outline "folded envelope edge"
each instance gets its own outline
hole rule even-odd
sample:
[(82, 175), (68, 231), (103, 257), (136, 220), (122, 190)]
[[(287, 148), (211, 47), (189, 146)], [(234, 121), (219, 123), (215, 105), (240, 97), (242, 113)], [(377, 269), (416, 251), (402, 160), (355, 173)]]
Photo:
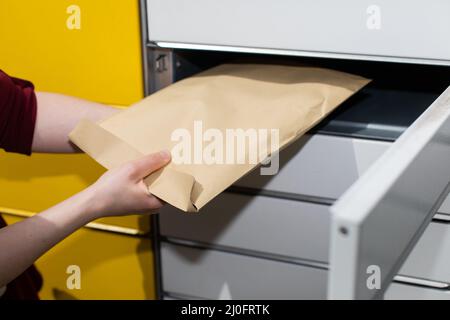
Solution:
[[(143, 156), (143, 154), (110, 132), (99, 125), (87, 119), (83, 119), (69, 135), (71, 141), (87, 154), (103, 166), (108, 169), (115, 167)], [(191, 212), (198, 212), (191, 202), (191, 194), (195, 181), (194, 177), (188, 174), (180, 172), (168, 167), (166, 167), (153, 173), (143, 180), (152, 194), (174, 206), (184, 211)]]
[(83, 118), (69, 135), (70, 140), (82, 150), (106, 168), (110, 169), (143, 156), (144, 155), (120, 139), (94, 122)]
[(161, 170), (154, 173), (144, 179), (144, 181), (148, 187), (149, 192), (175, 207), (186, 212), (198, 212), (197, 208), (192, 204), (191, 198), (192, 190), (196, 182), (194, 177), (192, 175), (175, 170), (171, 168), (166, 167)]

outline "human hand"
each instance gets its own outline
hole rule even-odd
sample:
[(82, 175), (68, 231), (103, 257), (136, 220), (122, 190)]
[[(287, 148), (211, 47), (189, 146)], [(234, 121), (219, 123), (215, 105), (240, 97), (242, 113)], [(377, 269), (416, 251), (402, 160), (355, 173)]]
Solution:
[(96, 218), (107, 216), (113, 216), (140, 213), (151, 213), (163, 206), (165, 202), (150, 194), (143, 180), (147, 176), (166, 165), (171, 160), (170, 152), (166, 151), (161, 151), (124, 164), (114, 169), (109, 170), (96, 181), (93, 185), (88, 188), (91, 193), (92, 191)]

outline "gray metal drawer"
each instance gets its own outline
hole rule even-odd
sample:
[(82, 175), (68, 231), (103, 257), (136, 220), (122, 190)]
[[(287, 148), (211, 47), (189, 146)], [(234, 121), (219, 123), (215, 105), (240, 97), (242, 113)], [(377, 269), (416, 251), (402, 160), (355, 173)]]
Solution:
[(163, 288), (165, 292), (207, 299), (322, 299), (326, 298), (327, 276), (327, 270), (312, 268), (303, 266), (217, 251), (191, 248), (161, 243), (161, 254), (163, 282)]
[[(297, 201), (258, 196), (253, 197), (231, 193), (224, 193), (217, 198), (198, 215), (187, 215), (172, 207), (165, 207), (160, 214), (160, 234), (166, 237), (194, 241), (202, 243), (255, 251), (280, 256), (285, 256), (327, 263), (329, 259), (330, 224), (331, 218), (328, 206)], [(450, 225), (444, 223), (432, 222), (427, 228), (406, 261), (399, 273), (403, 275), (450, 283)]]
[(396, 0), (398, 1), (380, 0), (375, 3), (367, 0), (347, 0), (338, 2), (327, 0), (314, 1), (298, 0), (250, 0), (244, 1), (236, 0), (222, 1), (198, 0), (194, 2), (187, 0), (147, 0), (148, 33), (149, 39), (161, 46), (185, 48), (226, 50), (238, 52), (261, 52), (278, 54), (337, 57), (367, 59), (387, 61), (399, 61), (450, 64), (450, 47), (444, 40), (450, 27), (448, 15), (450, 4), (447, 0), (434, 0), (426, 4), (422, 1)]
[[(192, 248), (163, 243), (161, 248), (163, 275), (163, 291), (170, 295), (166, 299), (173, 299), (172, 296), (183, 299), (325, 299), (327, 294), (327, 271), (322, 269), (262, 259), (218, 251)], [(428, 288), (400, 283), (394, 283), (389, 286), (383, 299), (450, 299), (450, 291)]]
[[(317, 134), (305, 136), (284, 150), (280, 159), (280, 170), (275, 176), (263, 176), (256, 170), (236, 182), (234, 186), (264, 190), (275, 193), (285, 193), (332, 199), (337, 199), (393, 144), (389, 142), (359, 139)], [(450, 214), (450, 196), (448, 196), (443, 203), (438, 212)], [(330, 154), (334, 157), (326, 156)]]
[[(450, 300), (450, 291), (446, 290), (440, 290), (409, 285), (403, 284), (393, 283), (388, 289), (385, 294), (384, 299), (387, 300)], [(178, 296), (174, 297), (170, 296), (164, 296), (163, 300), (197, 300), (198, 298), (194, 297), (182, 296)]]
[[(280, 159), (280, 170), (275, 176), (260, 176), (258, 169), (236, 182), (234, 186), (264, 190), (275, 193), (285, 193), (324, 198), (337, 199), (393, 144), (388, 142), (316, 134), (310, 136), (306, 136), (284, 150)], [(437, 212), (450, 214), (450, 196), (448, 196)], [(333, 157), (325, 156), (333, 153)]]
[(235, 186), (267, 190), (277, 192), (297, 194), (336, 199), (357, 180), (364, 171), (389, 148), (392, 143), (379, 141), (348, 138), (316, 134), (311, 136), (305, 136), (284, 150), (280, 157), (280, 170), (275, 176), (261, 176), (258, 170), (253, 171), (252, 173), (236, 182)]
[[(236, 182), (234, 186), (264, 190), (275, 193), (285, 193), (332, 199), (337, 199), (393, 144), (389, 142), (359, 139), (317, 134), (305, 136), (284, 150), (280, 159), (280, 170), (275, 176), (263, 176), (256, 170)], [(438, 212), (450, 214), (450, 195), (443, 203)], [(326, 156), (330, 154), (334, 157)]]
[(289, 200), (258, 196), (254, 197), (230, 193), (224, 193), (216, 198), (197, 215), (187, 215), (172, 207), (164, 207), (160, 214), (160, 234), (164, 236), (244, 249), (265, 252), (273, 254), (326, 262), (328, 258), (330, 219), (328, 206)]

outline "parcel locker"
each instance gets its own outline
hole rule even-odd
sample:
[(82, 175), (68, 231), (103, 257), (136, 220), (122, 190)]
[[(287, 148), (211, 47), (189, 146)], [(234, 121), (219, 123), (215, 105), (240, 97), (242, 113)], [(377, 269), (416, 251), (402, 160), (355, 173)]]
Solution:
[[(259, 259), (269, 266), (264, 273), (269, 277), (282, 271), (275, 266), (288, 264), (323, 270), (321, 280), (317, 282), (323, 297), (338, 299), (359, 299), (382, 298), (393, 280), (415, 284), (425, 282), (431, 290), (448, 286), (445, 276), (406, 264), (404, 269), (412, 272), (408, 279), (396, 276), (426, 229), (428, 234), (435, 234), (439, 228), (426, 228), (438, 210), (441, 216), (448, 214), (448, 201), (441, 206), (448, 193), (450, 177), (450, 121), (450, 69), (446, 66), (450, 60), (450, 46), (441, 40), (449, 22), (441, 16), (449, 10), (447, 2), (435, 0), (433, 6), (424, 6), (422, 2), (381, 2), (376, 7), (365, 1), (348, 1), (344, 4), (330, 1), (311, 2), (301, 1), (200, 1), (193, 3), (181, 0), (162, 1), (148, 0), (141, 2), (143, 36), (147, 94), (185, 77), (224, 61), (245, 60), (309, 63), (349, 72), (372, 78), (373, 82), (347, 101), (305, 137), (280, 156), (283, 163), (278, 176), (266, 177), (250, 174), (230, 188), (229, 193), (237, 195), (233, 200), (224, 200), (204, 219), (201, 212), (189, 222), (192, 229), (177, 234), (176, 225), (189, 218), (176, 213), (154, 219), (155, 257), (160, 298), (167, 292), (189, 296), (190, 282), (182, 277), (177, 277), (182, 283), (175, 283), (169, 275), (186, 262), (194, 269), (208, 268), (205, 261), (220, 259), (216, 251)], [(196, 249), (195, 259), (189, 258), (189, 254), (176, 256), (167, 253), (173, 239)], [(257, 243), (257, 239), (271, 228), (265, 224), (271, 224), (279, 243)], [(295, 284), (314, 293), (314, 283), (297, 281), (306, 278), (292, 272), (292, 281), (286, 288)], [(374, 266), (380, 270), (380, 287), (367, 286), (367, 279)], [(304, 291), (286, 289), (282, 296), (272, 295), (263, 298), (305, 298)], [(259, 291), (249, 286), (238, 290), (236, 297), (258, 297)], [(299, 235), (283, 238), (283, 225), (298, 225)], [(201, 230), (209, 220), (223, 224), (202, 238)], [(248, 230), (251, 237), (251, 220), (262, 227), (253, 231), (256, 239), (239, 238)], [(272, 205), (280, 215), (276, 218), (262, 209)], [(295, 247), (296, 240), (318, 244), (311, 247)], [(240, 207), (233, 207), (243, 196), (252, 198)], [(447, 259), (437, 256), (432, 263), (440, 264)], [(379, 25), (372, 19), (379, 12)], [(408, 5), (408, 18), (402, 7)], [(401, 16), (403, 24), (395, 23)], [(425, 241), (425, 247), (432, 245), (430, 241)], [(425, 275), (435, 279), (420, 279)], [(230, 281), (236, 281), (230, 272)], [(273, 259), (282, 264), (272, 264)]]

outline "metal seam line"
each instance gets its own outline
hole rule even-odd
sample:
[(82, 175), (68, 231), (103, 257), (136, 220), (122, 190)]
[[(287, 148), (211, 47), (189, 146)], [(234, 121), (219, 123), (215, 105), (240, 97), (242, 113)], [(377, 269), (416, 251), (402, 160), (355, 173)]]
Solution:
[[(260, 189), (251, 188), (249, 187), (232, 186), (227, 189), (223, 192), (234, 194), (237, 194), (247, 196), (259, 196), (280, 199), (310, 203), (320, 205), (331, 206), (337, 199), (317, 196), (298, 194)], [(438, 223), (450, 224), (450, 214), (437, 212), (431, 221)]]
[(173, 298), (171, 299), (178, 300), (210, 300), (212, 299), (200, 297), (183, 294), (176, 293), (168, 291), (164, 291), (163, 298), (162, 300), (165, 300), (164, 297)]
[(142, 66), (143, 86), (144, 96), (150, 95), (149, 80), (147, 71), (149, 67), (147, 47), (146, 43), (148, 42), (147, 15), (146, 0), (139, 0), (140, 23), (141, 48), (142, 62)]
[(327, 270), (328, 268), (328, 264), (324, 262), (317, 261), (298, 258), (270, 253), (261, 252), (249, 249), (239, 248), (214, 244), (204, 243), (202, 242), (189, 240), (171, 237), (159, 236), (162, 242), (174, 245), (188, 247), (196, 249), (204, 249), (218, 251), (252, 257), (280, 262), (293, 264)]
[(400, 275), (396, 275), (393, 280), (398, 283), (403, 283), (411, 285), (418, 285), (416, 286), (438, 289), (446, 291), (450, 289), (450, 284), (444, 282), (413, 277)]
[(248, 187), (232, 186), (225, 190), (225, 192), (229, 193), (245, 195), (250, 196), (261, 196), (273, 198), (289, 200), (298, 201), (316, 204), (321, 205), (332, 205), (336, 200), (336, 199), (317, 196), (298, 194), (291, 193), (278, 191), (273, 191), (269, 190), (259, 189)]
[(207, 50), (216, 51), (236, 52), (262, 54), (264, 54), (298, 56), (324, 58), (334, 58), (350, 60), (365, 60), (391, 62), (437, 65), (450, 65), (450, 61), (446, 60), (419, 58), (405, 58), (393, 56), (385, 56), (341, 53), (298, 50), (278, 49), (271, 49), (246, 47), (222, 45), (217, 45), (199, 44), (175, 42), (157, 41), (148, 41), (146, 46), (151, 47), (155, 44), (160, 47), (166, 48), (179, 49)]
[[(140, 230), (134, 228), (119, 226), (112, 225), (101, 223), (95, 222), (91, 222), (84, 226), (85, 227), (91, 229), (110, 232), (113, 233), (121, 234), (135, 236), (145, 236), (149, 234), (149, 232), (144, 232)], [(2, 213), (13, 216), (24, 218), (28, 218), (34, 215), (35, 213), (28, 211), (2, 207), (0, 207), (0, 213)]]

